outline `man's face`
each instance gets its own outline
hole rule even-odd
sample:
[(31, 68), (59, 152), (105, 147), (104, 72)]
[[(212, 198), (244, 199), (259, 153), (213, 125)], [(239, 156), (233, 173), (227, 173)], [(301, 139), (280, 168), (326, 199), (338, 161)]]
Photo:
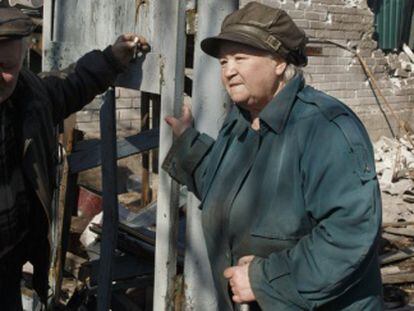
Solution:
[(21, 39), (15, 40), (0, 40), (0, 104), (7, 100), (12, 94), (16, 86), (19, 73), (21, 69), (23, 61), (23, 53), (24, 45)]
[(267, 52), (244, 45), (230, 42), (226, 42), (220, 47), (219, 59), (221, 67), (221, 76), (222, 82), (231, 98), (234, 102), (250, 112), (260, 112), (274, 96), (279, 87), (279, 83), (285, 67), (286, 63), (271, 56)]

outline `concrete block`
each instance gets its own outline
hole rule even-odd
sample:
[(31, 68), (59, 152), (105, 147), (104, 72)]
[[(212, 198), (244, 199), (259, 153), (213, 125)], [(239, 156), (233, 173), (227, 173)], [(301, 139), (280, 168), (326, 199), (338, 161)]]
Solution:
[(332, 96), (341, 100), (347, 98), (355, 98), (355, 91), (353, 90), (339, 90), (337, 91), (328, 91), (328, 94)]
[(300, 28), (310, 28), (310, 21), (306, 20), (295, 20), (296, 25)]
[(320, 65), (316, 67), (316, 73), (325, 73), (329, 74), (334, 73), (339, 73), (339, 74), (347, 72), (345, 66), (339, 65)]
[(411, 61), (409, 57), (405, 52), (401, 52), (398, 56), (398, 60), (401, 62), (411, 62)]
[(132, 98), (122, 97), (121, 97), (116, 100), (116, 105), (117, 109), (121, 109), (130, 108), (132, 105)]
[(397, 68), (394, 72), (393, 75), (394, 77), (398, 77), (407, 78), (409, 77), (409, 72), (405, 70)]
[(91, 111), (91, 121), (98, 121), (99, 123), (100, 117), (100, 111), (98, 110), (93, 110), (95, 111)]
[(324, 91), (341, 91), (346, 89), (346, 83), (340, 82), (334, 82), (332, 83), (325, 83), (321, 84), (320, 89)]
[(358, 98), (362, 98), (374, 96), (374, 94), (372, 90), (370, 89), (361, 89), (356, 91), (356, 97)]
[[(345, 32), (345, 38), (351, 40), (357, 40), (361, 39), (362, 34), (360, 33), (362, 32), (356, 31), (349, 31)], [(343, 36), (342, 37), (343, 39)]]
[(304, 19), (305, 17), (304, 11), (302, 11), (294, 9), (295, 10), (288, 10), (287, 12), (290, 17), (294, 20), (299, 19)]
[(84, 107), (83, 109), (86, 110), (93, 110), (100, 109), (100, 108), (102, 105), (102, 98), (95, 98), (92, 102), (85, 106)]
[(317, 30), (311, 29), (303, 29), (308, 37), (318, 38), (316, 36)]
[(327, 23), (316, 20), (310, 20), (309, 23), (309, 27), (312, 29), (325, 29), (330, 25), (327, 25)]
[(134, 129), (130, 120), (120, 120), (122, 121), (118, 121), (116, 125), (117, 125), (117, 130), (132, 130)]
[(337, 57), (336, 59), (336, 63), (339, 65), (350, 65), (352, 63), (353, 57)]
[(140, 98), (135, 98), (131, 100), (131, 107), (137, 109), (138, 107), (139, 109), (141, 105), (141, 101)]
[(90, 122), (86, 123), (78, 123), (76, 124), (76, 128), (82, 131), (87, 132), (98, 132), (100, 131), (100, 127), (99, 122)]
[(77, 122), (88, 122), (92, 121), (92, 111), (90, 110), (82, 110), (76, 113), (76, 118)]
[(134, 120), (139, 119), (141, 118), (140, 111), (136, 109), (119, 109), (117, 112), (117, 119), (122, 121), (123, 120)]
[(312, 3), (310, 7), (311, 10), (314, 11), (321, 12), (327, 14), (328, 12), (327, 6), (324, 4), (316, 3)]
[(312, 83), (316, 83), (325, 82), (326, 76), (325, 74), (310, 74), (309, 77), (309, 82)]
[(120, 92), (120, 97), (123, 98), (135, 98), (140, 96), (140, 92), (136, 90), (123, 88), (119, 88)]
[(369, 85), (369, 84), (363, 81), (357, 81), (359, 82), (352, 81), (354, 82), (346, 82), (346, 88), (349, 89), (359, 90), (360, 89), (364, 89), (370, 86)]
[(304, 14), (305, 19), (312, 21), (326, 21), (327, 19), (327, 13), (318, 12), (314, 11), (305, 11)]
[(381, 58), (385, 57), (385, 55), (383, 51), (381, 50), (376, 50), (374, 51), (373, 51), (371, 56), (375, 58)]

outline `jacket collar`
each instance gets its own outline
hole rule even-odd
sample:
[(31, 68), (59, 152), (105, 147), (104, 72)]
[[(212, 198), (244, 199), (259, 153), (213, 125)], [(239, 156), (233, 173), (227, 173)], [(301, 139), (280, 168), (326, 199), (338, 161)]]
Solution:
[[(301, 74), (297, 74), (293, 79), (289, 81), (286, 85), (265, 107), (259, 114), (259, 119), (274, 131), (279, 134), (283, 132), (287, 122), (298, 93), (304, 88), (304, 79)], [(248, 112), (243, 110), (238, 105), (233, 105), (223, 124), (223, 128), (231, 128), (231, 125), (238, 121), (237, 123), (244, 128), (250, 126)]]
[(289, 81), (286, 85), (265, 107), (259, 114), (259, 118), (264, 122), (274, 131), (278, 134), (282, 133), (284, 129), (289, 118), (290, 113), (295, 102), (297, 94), (304, 86), (304, 79), (301, 74), (297, 74), (293, 79)]

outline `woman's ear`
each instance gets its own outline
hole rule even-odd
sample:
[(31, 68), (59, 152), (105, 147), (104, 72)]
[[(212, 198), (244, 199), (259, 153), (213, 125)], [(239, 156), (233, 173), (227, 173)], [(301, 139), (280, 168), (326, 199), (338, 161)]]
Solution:
[(287, 62), (282, 59), (276, 59), (277, 64), (276, 64), (275, 68), (275, 72), (277, 76), (282, 76), (287, 66)]

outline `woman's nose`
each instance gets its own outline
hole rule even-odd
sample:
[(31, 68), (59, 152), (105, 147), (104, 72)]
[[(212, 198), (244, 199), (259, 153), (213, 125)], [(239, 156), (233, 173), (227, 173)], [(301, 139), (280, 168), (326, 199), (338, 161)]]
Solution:
[(235, 64), (233, 62), (229, 61), (226, 65), (224, 69), (224, 74), (226, 78), (228, 78), (234, 76), (237, 72)]

